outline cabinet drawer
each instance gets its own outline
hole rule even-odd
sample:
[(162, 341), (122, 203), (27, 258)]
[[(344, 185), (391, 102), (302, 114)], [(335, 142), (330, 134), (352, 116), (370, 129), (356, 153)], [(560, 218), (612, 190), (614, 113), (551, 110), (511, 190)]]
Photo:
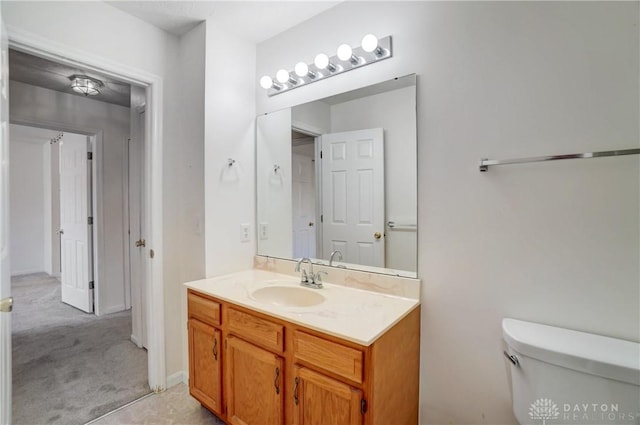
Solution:
[(363, 379), (363, 352), (359, 350), (349, 347), (299, 331), (295, 331), (294, 336), (294, 354), (297, 359), (310, 363), (328, 371), (352, 380), (358, 383), (362, 383)]
[(220, 304), (207, 298), (201, 296), (194, 292), (190, 291), (188, 293), (188, 316), (196, 318), (212, 325), (220, 325)]
[(264, 319), (230, 308), (228, 310), (228, 327), (230, 331), (235, 332), (244, 339), (254, 342), (266, 348), (282, 352), (283, 350), (283, 326), (276, 324)]

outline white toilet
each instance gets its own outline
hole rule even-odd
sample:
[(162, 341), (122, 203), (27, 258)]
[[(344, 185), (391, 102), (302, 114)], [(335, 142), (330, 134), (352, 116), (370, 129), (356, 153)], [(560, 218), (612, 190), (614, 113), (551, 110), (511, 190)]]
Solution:
[(640, 425), (640, 344), (623, 340), (512, 319), (504, 319), (502, 323), (503, 336), (509, 348), (505, 355), (510, 363), (514, 414), (521, 425), (538, 424), (610, 425), (615, 424)]

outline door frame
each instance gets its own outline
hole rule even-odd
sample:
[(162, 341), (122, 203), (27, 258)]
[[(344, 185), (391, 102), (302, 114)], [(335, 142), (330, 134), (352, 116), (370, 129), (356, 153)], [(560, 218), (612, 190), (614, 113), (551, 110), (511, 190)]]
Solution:
[(316, 258), (320, 259), (322, 258), (323, 236), (323, 223), (322, 216), (323, 212), (322, 197), (322, 193), (323, 189), (322, 184), (322, 157), (321, 153), (322, 147), (320, 142), (320, 138), (324, 132), (319, 128), (313, 126), (299, 121), (292, 120), (292, 130), (302, 133), (314, 138), (314, 144), (315, 174), (316, 198), (315, 202), (316, 208), (316, 224), (315, 228), (316, 238)]
[[(32, 55), (74, 66), (82, 67), (146, 88), (147, 114), (145, 125), (145, 166), (146, 202), (148, 207), (144, 218), (149, 238), (148, 246), (154, 253), (153, 261), (147, 260), (146, 268), (147, 272), (145, 284), (147, 291), (148, 357), (148, 376), (150, 389), (155, 392), (165, 391), (167, 382), (166, 370), (164, 307), (163, 252), (163, 197), (162, 188), (163, 182), (162, 151), (163, 109), (163, 80), (160, 76), (117, 62), (109, 60), (98, 55), (55, 42), (7, 25), (9, 47)], [(97, 223), (102, 223), (100, 219), (103, 215), (101, 204), (94, 211)], [(93, 172), (102, 173), (102, 164), (96, 161)]]

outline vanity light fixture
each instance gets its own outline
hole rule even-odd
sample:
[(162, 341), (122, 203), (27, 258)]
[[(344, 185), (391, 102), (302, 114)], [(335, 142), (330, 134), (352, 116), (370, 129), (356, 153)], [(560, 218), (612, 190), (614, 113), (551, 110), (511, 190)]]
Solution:
[(307, 76), (311, 79), (315, 79), (316, 77), (316, 73), (312, 71), (310, 71), (308, 65), (304, 62), (300, 62), (298, 63), (297, 63), (294, 69), (295, 73), (300, 77), (307, 77)]
[(364, 51), (369, 53), (373, 52), (377, 57), (383, 56), (385, 50), (378, 46), (378, 41), (377, 37), (373, 34), (368, 34), (363, 37), (362, 42), (362, 47)]
[(298, 84), (298, 82), (290, 73), (290, 72), (285, 69), (280, 69), (276, 74), (276, 78), (279, 83), (288, 83), (294, 86)]
[(326, 54), (322, 53), (320, 53), (315, 57), (314, 62), (314, 64), (317, 68), (322, 70), (326, 69), (330, 71), (330, 72), (334, 72), (337, 71), (337, 66), (330, 62), (329, 58)]
[(363, 37), (361, 46), (353, 48), (348, 44), (341, 44), (338, 48), (335, 56), (330, 57), (322, 52), (316, 55), (312, 65), (305, 62), (298, 62), (292, 72), (281, 68), (276, 74), (276, 83), (272, 77), (267, 75), (260, 77), (260, 85), (267, 91), (268, 97), (324, 79), (392, 57), (391, 35), (380, 39), (372, 34), (368, 34)]
[(279, 90), (283, 87), (279, 84), (274, 82), (273, 79), (269, 76), (263, 76), (260, 80), (260, 84), (262, 88), (267, 89), (268, 89), (272, 88), (276, 90)]
[(341, 44), (337, 50), (337, 54), (338, 58), (342, 61), (350, 61), (354, 65), (358, 65), (360, 61), (358, 57), (353, 54), (353, 49), (347, 44)]
[(89, 77), (85, 75), (73, 75), (69, 77), (72, 82), (71, 87), (75, 92), (80, 93), (86, 96), (91, 96), (100, 94), (100, 90), (104, 85), (100, 80)]

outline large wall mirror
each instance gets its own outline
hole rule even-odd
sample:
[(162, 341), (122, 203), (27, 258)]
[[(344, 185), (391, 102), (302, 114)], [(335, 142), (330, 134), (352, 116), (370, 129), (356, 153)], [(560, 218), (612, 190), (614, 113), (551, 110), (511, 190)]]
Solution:
[(257, 251), (259, 255), (289, 259), (310, 257), (314, 262), (355, 269), (417, 278), (417, 172), (416, 75), (406, 76), (257, 117)]

